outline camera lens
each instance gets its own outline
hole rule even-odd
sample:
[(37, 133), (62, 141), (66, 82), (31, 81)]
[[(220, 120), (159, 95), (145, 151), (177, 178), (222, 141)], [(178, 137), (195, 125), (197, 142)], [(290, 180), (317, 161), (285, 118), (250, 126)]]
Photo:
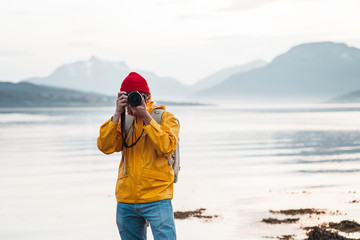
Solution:
[(134, 90), (129, 93), (128, 94), (128, 104), (134, 107), (139, 106), (141, 104), (142, 100), (142, 95), (136, 90)]

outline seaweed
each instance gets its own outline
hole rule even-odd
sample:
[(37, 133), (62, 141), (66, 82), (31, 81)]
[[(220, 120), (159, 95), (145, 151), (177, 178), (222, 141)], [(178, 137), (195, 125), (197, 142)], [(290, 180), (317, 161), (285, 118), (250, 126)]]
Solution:
[(218, 215), (203, 215), (203, 212), (207, 209), (203, 208), (201, 208), (193, 211), (178, 211), (174, 212), (174, 215), (175, 219), (187, 219), (192, 217), (206, 219), (210, 219), (218, 217)]

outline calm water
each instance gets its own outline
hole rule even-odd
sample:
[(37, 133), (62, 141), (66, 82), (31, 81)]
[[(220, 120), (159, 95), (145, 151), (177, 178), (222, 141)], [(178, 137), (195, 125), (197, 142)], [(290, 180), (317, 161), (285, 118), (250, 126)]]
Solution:
[[(247, 106), (234, 108), (228, 107), (168, 107), (181, 121), (181, 161), (180, 181), (175, 185), (174, 210), (192, 210), (202, 207), (207, 209), (207, 214), (216, 214), (221, 216), (210, 223), (195, 219), (176, 221), (179, 239), (260, 239), (264, 236), (275, 236), (294, 233), (301, 239), (303, 232), (298, 230), (298, 225), (272, 227), (262, 223), (260, 219), (271, 216), (268, 211), (272, 209), (301, 208), (310, 207), (342, 211), (344, 215), (328, 217), (335, 220), (360, 218), (359, 204), (348, 204), (355, 199), (360, 199), (359, 185), (360, 157), (360, 105), (300, 105), (294, 106), (271, 106), (265, 107)], [(55, 109), (0, 109), (0, 239), (119, 239), (115, 222), (115, 203), (114, 190), (120, 154), (105, 155), (97, 150), (96, 141), (100, 125), (112, 115), (113, 108)], [(308, 221), (302, 224), (312, 224)]]

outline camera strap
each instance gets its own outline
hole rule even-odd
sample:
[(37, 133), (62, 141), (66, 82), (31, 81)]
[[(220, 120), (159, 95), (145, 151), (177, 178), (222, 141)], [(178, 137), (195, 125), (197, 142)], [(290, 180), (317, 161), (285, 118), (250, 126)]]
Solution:
[(124, 135), (126, 134), (125, 125), (125, 110), (121, 115), (121, 134), (123, 141), (124, 145), (126, 148), (130, 148), (136, 145), (137, 141), (138, 142), (142, 136), (144, 132), (144, 130), (143, 128), (142, 132), (135, 142), (130, 145), (127, 144), (126, 139)]

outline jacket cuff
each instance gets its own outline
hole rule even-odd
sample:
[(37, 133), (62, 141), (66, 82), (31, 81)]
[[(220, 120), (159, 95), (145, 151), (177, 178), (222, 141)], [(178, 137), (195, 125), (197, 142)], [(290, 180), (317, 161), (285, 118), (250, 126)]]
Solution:
[(113, 127), (114, 128), (118, 126), (118, 123), (116, 123), (112, 121), (112, 117), (108, 120), (109, 122), (109, 126)]

